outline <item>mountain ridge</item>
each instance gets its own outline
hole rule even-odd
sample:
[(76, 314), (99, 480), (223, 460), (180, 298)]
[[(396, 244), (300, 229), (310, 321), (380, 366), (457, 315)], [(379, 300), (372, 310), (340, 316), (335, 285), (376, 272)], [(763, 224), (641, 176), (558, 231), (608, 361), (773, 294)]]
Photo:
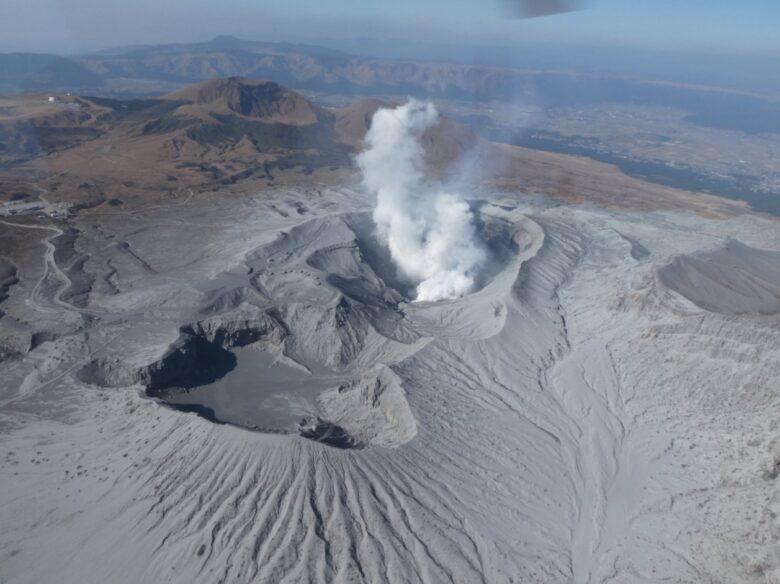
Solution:
[[(361, 99), (344, 108), (323, 107), (277, 82), (233, 77), (210, 80), (157, 98), (122, 100), (93, 96), (48, 98), (34, 95), (0, 99), (0, 129), (8, 138), (0, 146), (0, 188), (8, 194), (35, 199), (43, 192), (54, 201), (73, 202), (77, 208), (98, 212), (106, 201), (128, 206), (194, 192), (249, 192), (289, 185), (356, 184), (358, 177), (354, 163), (375, 112), (382, 107), (395, 107), (395, 103), (373, 98)], [(422, 135), (425, 175), (457, 182), (467, 191), (473, 184), (546, 195), (571, 202), (599, 202), (605, 205), (646, 209), (672, 209), (682, 207), (717, 216), (743, 212), (746, 206), (714, 197), (656, 185), (628, 177), (613, 166), (581, 158), (488, 142), (461, 124), (444, 117)]]

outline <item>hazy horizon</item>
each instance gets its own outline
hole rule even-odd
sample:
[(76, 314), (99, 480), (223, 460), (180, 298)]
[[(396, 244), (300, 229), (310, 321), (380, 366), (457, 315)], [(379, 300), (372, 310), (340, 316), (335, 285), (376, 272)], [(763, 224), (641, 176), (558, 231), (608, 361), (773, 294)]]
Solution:
[(486, 3), (462, 0), (454, 2), (397, 0), (391, 7), (375, 1), (337, 0), (325, 6), (312, 0), (289, 2), (284, 9), (270, 3), (229, 0), (218, 4), (201, 0), (136, 1), (131, 4), (76, 0), (66, 3), (59, 0), (11, 0), (6, 3), (0, 23), (0, 52), (43, 52), (61, 54), (76, 54), (127, 45), (201, 41), (223, 34), (254, 40), (283, 41), (326, 44), (328, 39), (423, 42), (436, 45), (491, 46), (510, 48), (590, 47), (600, 49), (639, 49), (653, 51), (676, 51), (692, 54), (749, 55), (771, 57), (780, 54), (780, 40), (774, 32), (780, 17), (780, 4), (762, 0), (752, 0), (737, 6), (727, 3), (696, 0), (683, 4), (667, 1), (625, 3), (618, 0), (592, 0), (580, 3), (582, 10), (531, 19), (510, 18), (507, 8), (511, 0), (496, 0)]

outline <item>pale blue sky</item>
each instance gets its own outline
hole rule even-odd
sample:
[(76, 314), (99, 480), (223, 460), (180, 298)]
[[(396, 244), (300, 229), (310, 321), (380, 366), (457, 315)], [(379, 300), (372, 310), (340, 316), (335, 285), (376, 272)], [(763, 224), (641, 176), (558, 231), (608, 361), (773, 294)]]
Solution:
[(256, 40), (287, 40), (305, 42), (363, 37), (423, 41), (431, 43), (497, 45), (578, 45), (628, 47), (704, 52), (780, 54), (780, 0), (588, 0), (585, 10), (530, 20), (507, 19), (504, 0), (396, 0), (382, 2), (367, 0), (130, 0), (3, 0), (0, 4), (0, 51), (40, 51), (74, 53), (126, 44), (194, 41), (207, 39), (218, 34), (230, 34)]

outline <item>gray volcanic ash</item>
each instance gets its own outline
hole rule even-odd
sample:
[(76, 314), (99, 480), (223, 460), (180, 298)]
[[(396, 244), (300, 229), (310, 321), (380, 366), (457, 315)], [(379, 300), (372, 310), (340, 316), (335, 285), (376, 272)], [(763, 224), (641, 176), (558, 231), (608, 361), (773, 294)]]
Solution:
[[(107, 582), (314, 582), (600, 583), (777, 582), (779, 435), (776, 419), (779, 331), (774, 299), (780, 237), (775, 223), (755, 217), (718, 221), (674, 214), (628, 213), (521, 202), (520, 196), (487, 192), (474, 222), (492, 257), (511, 247), (504, 264), (478, 279), (470, 294), (445, 302), (408, 302), (417, 290), (395, 279), (391, 254), (375, 237), (369, 202), (361, 192), (346, 189), (321, 192), (284, 190), (245, 201), (205, 198), (187, 206), (155, 207), (142, 225), (123, 214), (78, 219), (69, 239), (35, 228), (44, 245), (18, 266), (0, 320), (4, 339), (19, 338), (17, 357), (0, 362), (0, 578), (10, 584)], [(26, 322), (42, 328), (22, 346)]]

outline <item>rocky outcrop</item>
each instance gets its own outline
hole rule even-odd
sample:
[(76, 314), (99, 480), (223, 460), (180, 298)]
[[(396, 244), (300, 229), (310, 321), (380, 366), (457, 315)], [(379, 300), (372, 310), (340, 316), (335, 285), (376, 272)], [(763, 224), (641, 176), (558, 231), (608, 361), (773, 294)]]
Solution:
[(417, 426), (400, 379), (392, 370), (385, 366), (379, 365), (356, 380), (341, 385), (336, 389), (325, 392), (320, 396), (319, 402), (322, 408), (322, 417), (345, 431), (354, 443), (366, 447), (396, 447), (411, 440), (417, 434)]

